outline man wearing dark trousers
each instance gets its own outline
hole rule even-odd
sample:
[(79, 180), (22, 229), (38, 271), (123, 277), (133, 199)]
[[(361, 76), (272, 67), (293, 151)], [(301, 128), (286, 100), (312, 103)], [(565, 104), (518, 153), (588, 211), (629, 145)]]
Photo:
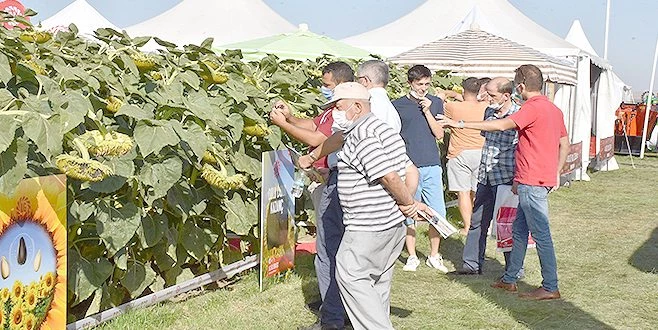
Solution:
[(456, 127), (488, 131), (502, 131), (515, 128), (519, 131), (519, 141), (515, 157), (515, 175), (512, 191), (519, 194), (519, 205), (513, 227), (513, 245), (507, 270), (500, 280), (492, 284), (492, 287), (512, 292), (517, 292), (517, 275), (522, 267), (526, 252), (529, 231), (536, 243), (537, 252), (540, 262), (543, 281), (542, 286), (530, 292), (519, 294), (520, 299), (541, 300), (557, 299), (561, 297), (558, 286), (557, 265), (548, 216), (548, 193), (554, 188), (558, 186), (559, 170), (563, 166), (569, 151), (569, 140), (561, 111), (541, 93), (544, 81), (541, 70), (533, 65), (521, 65), (516, 71), (514, 82), (516, 91), (525, 101), (518, 112), (506, 118), (488, 121), (474, 122), (452, 122), (440, 120), (442, 124)]

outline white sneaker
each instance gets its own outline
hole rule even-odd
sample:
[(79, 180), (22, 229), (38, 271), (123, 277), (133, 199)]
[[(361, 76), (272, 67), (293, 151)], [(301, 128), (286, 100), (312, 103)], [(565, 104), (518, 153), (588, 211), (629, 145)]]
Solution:
[(403, 265), (403, 271), (416, 271), (417, 268), (420, 264), (420, 262), (417, 256), (409, 256), (405, 265), (404, 267)]
[(446, 272), (447, 274), (449, 270), (444, 266), (443, 261), (441, 254), (437, 254), (436, 256), (430, 256), (426, 261), (426, 265), (432, 268), (434, 268), (445, 274)]

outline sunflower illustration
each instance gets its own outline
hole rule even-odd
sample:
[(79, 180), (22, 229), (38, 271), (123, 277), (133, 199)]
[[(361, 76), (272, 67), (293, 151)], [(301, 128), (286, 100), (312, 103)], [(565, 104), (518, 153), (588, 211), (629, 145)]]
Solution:
[(36, 289), (32, 289), (27, 291), (24, 297), (24, 301), (26, 309), (31, 311), (32, 309), (33, 311), (36, 306), (38, 301), (38, 297), (36, 291)]
[(6, 320), (5, 314), (5, 310), (4, 305), (1, 309), (0, 307), (0, 328), (4, 329), (5, 328)]
[(10, 292), (8, 288), (4, 288), (0, 290), (0, 303), (4, 303), (8, 301), (10, 297)]
[(23, 326), (22, 329), (29, 330), (33, 330), (37, 328), (37, 326), (36, 321), (37, 323), (36, 317), (32, 314), (26, 313), (24, 316)]
[[(7, 259), (7, 265), (3, 269), (3, 276), (14, 283), (10, 290), (0, 290), (0, 298), (4, 302), (7, 296), (12, 306), (11, 310), (5, 310), (5, 318), (9, 328), (44, 329), (63, 329), (66, 325), (66, 283), (67, 279), (66, 236), (66, 177), (62, 175), (49, 176), (22, 180), (13, 195), (0, 195), (0, 245), (5, 244), (0, 251)], [(38, 317), (28, 311), (39, 309)], [(34, 273), (25, 275), (27, 269)], [(4, 254), (9, 249), (10, 254)]]
[(24, 293), (24, 289), (23, 285), (20, 280), (16, 280), (13, 286), (12, 287), (11, 298), (14, 303), (16, 303), (22, 301), (23, 293)]
[(13, 328), (18, 328), (22, 327), (25, 313), (23, 309), (23, 305), (21, 303), (17, 303), (12, 307), (11, 311), (10, 328), (15, 329)]

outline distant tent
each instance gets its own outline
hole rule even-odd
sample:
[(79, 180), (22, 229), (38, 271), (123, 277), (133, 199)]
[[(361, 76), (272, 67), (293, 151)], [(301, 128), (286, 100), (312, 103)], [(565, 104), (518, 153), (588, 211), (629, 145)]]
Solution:
[(298, 31), (290, 33), (280, 34), (262, 38), (224, 45), (216, 48), (217, 50), (234, 49), (240, 49), (243, 55), (246, 60), (258, 60), (264, 57), (268, 54), (273, 54), (282, 59), (305, 60), (313, 60), (325, 54), (329, 54), (338, 58), (351, 59), (371, 59), (370, 52), (327, 37), (309, 31), (307, 24), (301, 24)]
[(533, 64), (541, 69), (546, 80), (563, 84), (576, 85), (576, 67), (574, 62), (556, 58), (540, 52), (537, 50), (475, 28), (431, 42), (390, 58), (392, 62), (403, 64), (423, 64), (433, 70), (445, 70), (450, 71), (455, 75), (469, 77), (494, 77), (501, 76), (514, 79), (514, 69), (524, 64)]
[(101, 14), (85, 0), (76, 0), (52, 16), (46, 19), (41, 22), (42, 27), (46, 29), (56, 29), (54, 30), (66, 29), (71, 23), (75, 24), (78, 30), (81, 35), (93, 36), (93, 32), (99, 28), (111, 28), (116, 30), (120, 30)]
[(214, 38), (214, 45), (220, 45), (269, 36), (275, 34), (295, 31), (296, 27), (276, 13), (261, 0), (215, 0), (211, 1), (199, 0), (184, 0), (172, 8), (148, 20), (126, 28), (131, 37), (142, 36), (154, 36), (181, 46), (188, 44), (199, 44), (208, 37)]
[(386, 56), (393, 56), (403, 52), (438, 39), (470, 29), (473, 24), (477, 24), (481, 29), (490, 33), (536, 49), (554, 56), (577, 55), (578, 49), (558, 36), (550, 32), (526, 16), (506, 0), (428, 0), (408, 14), (388, 24), (370, 31), (343, 39), (346, 43)]
[[(571, 129), (576, 140), (583, 141), (583, 167), (587, 168), (592, 156), (594, 168), (598, 170), (613, 170), (619, 168), (614, 157), (607, 162), (598, 162), (596, 158), (591, 155), (590, 150), (596, 155), (600, 149), (601, 140), (614, 136), (614, 125), (616, 118), (615, 111), (622, 101), (625, 89), (631, 89), (615, 74), (607, 61), (599, 57), (586, 36), (579, 21), (575, 19), (565, 39), (582, 50), (578, 66), (579, 76), (583, 78), (579, 88), (579, 96), (576, 103)], [(582, 176), (585, 180), (589, 179), (583, 170)], [(595, 137), (592, 142), (591, 136)], [(594, 141), (594, 145), (589, 144)]]

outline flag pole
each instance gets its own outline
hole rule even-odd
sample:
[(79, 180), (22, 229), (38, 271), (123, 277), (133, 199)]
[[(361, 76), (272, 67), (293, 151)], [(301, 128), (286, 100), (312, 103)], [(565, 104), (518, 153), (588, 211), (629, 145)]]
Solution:
[(607, 0), (606, 11), (605, 28), (604, 53), (604, 57), (602, 57), (606, 60), (608, 60), (608, 47), (609, 33), (610, 13), (610, 6), (611, 0)]
[(657, 39), (653, 65), (650, 84), (649, 91), (647, 97), (645, 101), (646, 106), (642, 136), (640, 155), (640, 159), (644, 157), (644, 154), (647, 136), (647, 131), (648, 121), (651, 109), (653, 97), (654, 83), (655, 81), (656, 67), (658, 60), (658, 37)]

